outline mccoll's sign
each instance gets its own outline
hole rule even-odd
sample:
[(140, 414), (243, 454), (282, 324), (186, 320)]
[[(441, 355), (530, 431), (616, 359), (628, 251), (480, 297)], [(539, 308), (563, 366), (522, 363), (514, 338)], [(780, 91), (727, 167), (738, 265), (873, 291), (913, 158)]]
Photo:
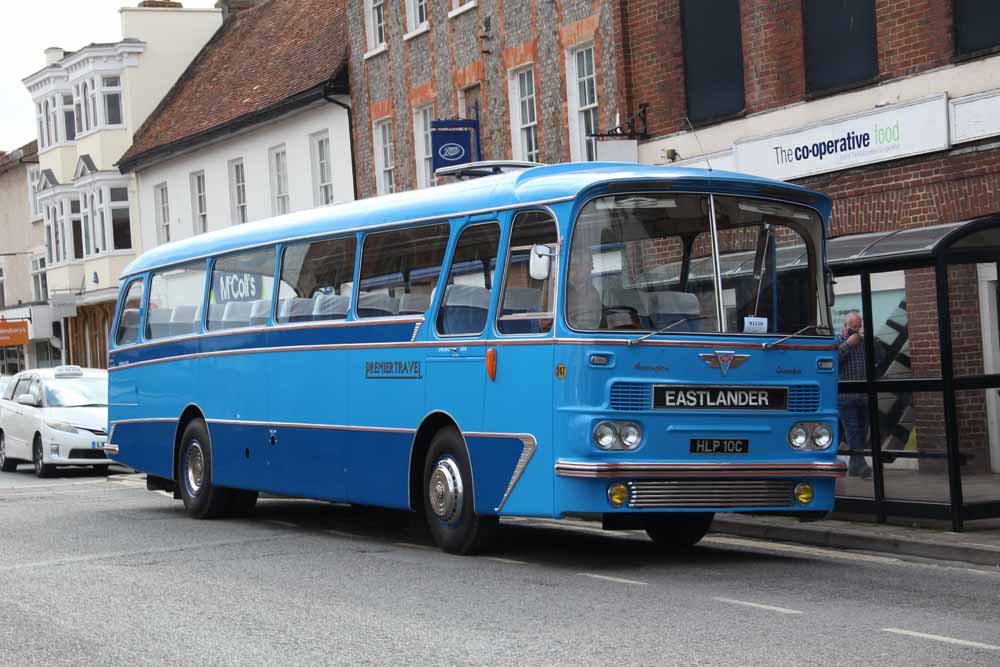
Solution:
[(783, 180), (799, 178), (805, 176), (945, 149), (949, 146), (947, 97), (942, 96), (879, 109), (821, 124), (768, 136), (737, 142), (734, 147), (735, 164), (737, 171)]

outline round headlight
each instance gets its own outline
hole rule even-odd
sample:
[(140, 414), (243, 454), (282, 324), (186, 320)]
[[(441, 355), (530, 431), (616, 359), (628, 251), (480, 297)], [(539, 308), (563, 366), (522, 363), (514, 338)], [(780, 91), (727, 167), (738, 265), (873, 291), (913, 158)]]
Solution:
[(596, 427), (594, 431), (594, 441), (597, 446), (602, 449), (608, 450), (617, 446), (619, 442), (619, 438), (618, 431), (612, 423), (608, 422), (601, 422)]
[(804, 449), (808, 445), (810, 437), (809, 431), (803, 426), (799, 424), (795, 424), (790, 430), (788, 436), (788, 441), (791, 447), (795, 449)]
[(628, 423), (621, 428), (620, 435), (621, 440), (626, 449), (634, 449), (638, 447), (641, 442), (642, 437), (642, 433), (637, 424)]
[(827, 449), (831, 444), (833, 440), (833, 436), (832, 429), (825, 424), (816, 424), (812, 431), (812, 438), (816, 447), (820, 449)]

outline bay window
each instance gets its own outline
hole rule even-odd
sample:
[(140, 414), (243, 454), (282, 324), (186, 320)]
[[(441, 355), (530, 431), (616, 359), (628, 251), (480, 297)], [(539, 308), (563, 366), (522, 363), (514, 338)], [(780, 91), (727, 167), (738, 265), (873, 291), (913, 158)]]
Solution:
[(46, 269), (46, 259), (44, 255), (38, 255), (31, 258), (31, 267), (33, 294), (33, 301), (38, 302), (43, 302), (48, 300), (48, 293)]
[(132, 249), (131, 236), (131, 230), (128, 191), (126, 187), (110, 187), (109, 202), (113, 244), (114, 250), (128, 250)]
[(107, 125), (120, 125), (123, 123), (122, 114), (122, 107), (121, 80), (119, 76), (104, 76), (102, 79), (102, 90), (104, 105), (104, 123)]

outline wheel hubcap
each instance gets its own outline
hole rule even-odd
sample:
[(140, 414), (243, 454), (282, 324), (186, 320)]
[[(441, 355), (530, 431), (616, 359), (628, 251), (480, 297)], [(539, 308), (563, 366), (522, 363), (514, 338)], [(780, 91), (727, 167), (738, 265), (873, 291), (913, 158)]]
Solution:
[(205, 470), (204, 453), (198, 441), (192, 441), (188, 449), (186, 458), (185, 473), (188, 488), (192, 495), (196, 495), (200, 490), (204, 481), (204, 474)]
[(463, 487), (460, 471), (456, 462), (450, 458), (445, 458), (437, 462), (430, 476), (428, 493), (430, 506), (435, 515), (446, 523), (453, 523), (458, 521), (461, 517), (464, 496)]

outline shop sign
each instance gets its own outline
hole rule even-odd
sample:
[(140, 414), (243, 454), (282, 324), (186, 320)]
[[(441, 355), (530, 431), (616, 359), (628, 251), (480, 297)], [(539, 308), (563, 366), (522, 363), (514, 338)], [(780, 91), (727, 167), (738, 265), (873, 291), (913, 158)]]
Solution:
[(787, 180), (920, 154), (943, 150), (949, 147), (948, 106), (946, 95), (857, 114), (834, 121), (769, 136), (736, 142), (734, 146), (736, 169), (741, 172), (782, 180)]
[(15, 346), (23, 346), (28, 345), (29, 341), (28, 321), (0, 321), (0, 347)]
[(1000, 135), (1000, 89), (954, 99), (950, 101), (951, 111), (951, 134), (953, 143), (965, 142), (996, 135)]

